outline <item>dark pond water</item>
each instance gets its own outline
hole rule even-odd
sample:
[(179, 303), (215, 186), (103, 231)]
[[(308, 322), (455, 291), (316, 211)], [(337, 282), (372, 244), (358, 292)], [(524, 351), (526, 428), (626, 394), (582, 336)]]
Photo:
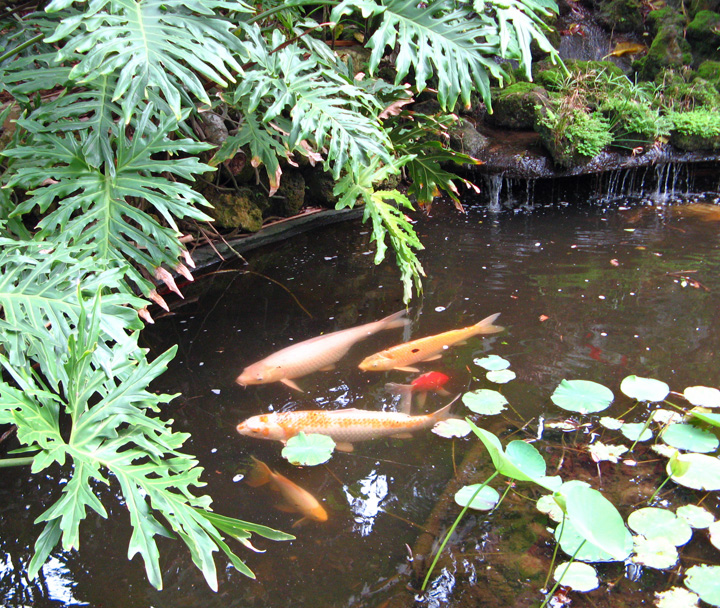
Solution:
[[(0, 480), (0, 597), (6, 606), (99, 606), (110, 608), (207, 606), (346, 607), (413, 606), (415, 599), (413, 565), (407, 559), (424, 530), (445, 530), (460, 509), (435, 507), (464, 459), (476, 458), (477, 479), (487, 475), (487, 459), (472, 438), (446, 440), (426, 431), (409, 438), (358, 443), (353, 454), (337, 454), (324, 466), (295, 470), (280, 457), (280, 444), (238, 436), (234, 426), (247, 417), (268, 411), (324, 408), (391, 409), (396, 401), (383, 390), (385, 382), (406, 382), (416, 376), (407, 372), (363, 373), (356, 368), (362, 357), (404, 340), (466, 326), (498, 311), (505, 332), (456, 347), (422, 369), (446, 372), (452, 392), (494, 387), (472, 360), (491, 353), (507, 358), (518, 378), (501, 388), (513, 408), (480, 424), (505, 438), (527, 424), (515, 437), (536, 437), (539, 419), (567, 418), (548, 398), (563, 378), (595, 380), (611, 388), (617, 397), (608, 415), (621, 415), (630, 403), (619, 392), (620, 381), (629, 374), (662, 379), (678, 392), (691, 385), (719, 386), (720, 224), (718, 216), (669, 206), (660, 209), (617, 201), (572, 207), (547, 204), (535, 193), (534, 210), (487, 212), (485, 205), (469, 204), (465, 216), (439, 203), (429, 217), (418, 215), (415, 226), (426, 248), (420, 255), (427, 275), (424, 293), (411, 304), (409, 329), (382, 332), (355, 346), (334, 371), (316, 373), (298, 380), (305, 392), (298, 394), (279, 384), (242, 388), (233, 382), (243, 367), (293, 342), (378, 319), (403, 308), (398, 276), (392, 262), (375, 267), (367, 227), (351, 222), (317, 230), (247, 255), (247, 264), (207, 271), (184, 290), (188, 297), (146, 334), (149, 346), (158, 353), (178, 343), (178, 355), (156, 389), (183, 393), (166, 408), (177, 430), (193, 433), (185, 448), (200, 459), (216, 512), (290, 531), (298, 516), (276, 510), (277, 496), (263, 488), (250, 488), (241, 480), (253, 455), (317, 495), (329, 513), (329, 521), (294, 528), (297, 540), (285, 544), (256, 539), (260, 554), (235, 546), (259, 579), (253, 582), (231, 569), (221, 571), (219, 593), (210, 592), (180, 542), (161, 543), (165, 591), (157, 593), (145, 581), (142, 563), (126, 559), (129, 530), (124, 508), (105, 490), (110, 522), (90, 516), (83, 529), (80, 553), (55, 552), (37, 581), (28, 581), (25, 572), (38, 527), (32, 523), (66, 479), (68, 472), (57, 469), (42, 477), (5, 469)], [(495, 513), (468, 517), (433, 579), (432, 592), (417, 605), (528, 606), (536, 603), (553, 548), (545, 519), (527, 499), (540, 496), (534, 489), (519, 487)], [(618, 504), (631, 504), (651, 494), (660, 482), (662, 463), (633, 471), (619, 466), (603, 469), (602, 481), (594, 464), (571, 444), (589, 440), (575, 434), (536, 443), (554, 472), (604, 486)], [(647, 570), (637, 582), (625, 577), (621, 565), (602, 566), (603, 588), (575, 601), (582, 605), (652, 604), (652, 591), (668, 586), (670, 574)], [(697, 496), (674, 491), (664, 500), (692, 502)], [(448, 398), (430, 395), (427, 410), (446, 404)], [(699, 542), (687, 554), (702, 554), (708, 547)], [(717, 204), (717, 193), (693, 200)], [(716, 496), (703, 503), (718, 514)]]

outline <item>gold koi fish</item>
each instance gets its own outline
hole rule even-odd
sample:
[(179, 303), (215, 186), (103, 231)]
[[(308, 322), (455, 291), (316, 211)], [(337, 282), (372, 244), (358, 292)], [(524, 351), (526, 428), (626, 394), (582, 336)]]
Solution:
[(399, 412), (369, 411), (352, 408), (332, 411), (320, 410), (313, 410), (289, 412), (276, 412), (254, 416), (237, 425), (236, 429), (242, 435), (263, 439), (275, 440), (284, 442), (301, 432), (308, 434), (314, 433), (329, 436), (336, 442), (336, 449), (343, 451), (353, 451), (353, 442), (369, 440), (385, 437), (406, 438), (410, 437), (412, 432), (433, 427), (436, 423), (449, 417), (449, 411), (455, 399), (451, 403), (431, 414), (414, 416)]
[(481, 334), (493, 334), (504, 330), (504, 327), (492, 324), (501, 313), (497, 313), (484, 319), (472, 326), (422, 338), (395, 346), (365, 358), (358, 367), (364, 371), (385, 371), (393, 369), (414, 372), (418, 372), (418, 368), (412, 367), (414, 363), (439, 359), (443, 351), (454, 345), (463, 343), (470, 337)]
[(405, 326), (409, 321), (402, 317), (406, 314), (404, 310), (380, 320), (359, 326), (322, 335), (284, 348), (245, 368), (235, 381), (241, 385), (262, 384), (280, 381), (294, 390), (302, 391), (292, 380), (320, 370), (330, 370), (339, 359), (343, 357), (354, 344), (382, 330)]
[(294, 523), (292, 527), (296, 527), (306, 520), (312, 520), (322, 522), (327, 521), (328, 515), (326, 511), (313, 495), (284, 476), (274, 471), (266, 464), (253, 456), (254, 465), (245, 481), (252, 487), (258, 487), (269, 483), (271, 488), (283, 497), (283, 502), (275, 506), (279, 510), (292, 513), (299, 513), (304, 516)]

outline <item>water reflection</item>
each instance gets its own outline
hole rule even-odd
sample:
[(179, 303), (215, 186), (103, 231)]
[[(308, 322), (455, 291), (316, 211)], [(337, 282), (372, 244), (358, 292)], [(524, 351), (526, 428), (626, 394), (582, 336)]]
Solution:
[(382, 504), (389, 492), (388, 487), (387, 476), (372, 470), (367, 476), (357, 482), (358, 490), (352, 493), (346, 485), (344, 489), (347, 500), (354, 517), (353, 532), (357, 532), (362, 536), (368, 536), (371, 532), (377, 516), (382, 510)]

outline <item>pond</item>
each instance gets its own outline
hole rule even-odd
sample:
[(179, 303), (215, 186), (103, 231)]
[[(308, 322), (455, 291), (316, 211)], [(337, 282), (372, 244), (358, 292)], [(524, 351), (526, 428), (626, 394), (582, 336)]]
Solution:
[[(718, 313), (720, 288), (720, 215), (704, 205), (718, 204), (718, 192), (687, 197), (688, 205), (655, 207), (635, 198), (566, 206), (535, 191), (532, 210), (503, 208), (489, 213), (486, 203), (469, 201), (464, 216), (448, 205), (437, 204), (429, 216), (417, 214), (415, 226), (426, 249), (419, 254), (426, 273), (423, 294), (410, 304), (408, 328), (382, 331), (355, 345), (334, 370), (317, 372), (297, 380), (302, 393), (278, 383), (241, 388), (234, 379), (246, 366), (291, 343), (382, 318), (403, 308), (401, 287), (392, 260), (375, 267), (368, 228), (355, 221), (334, 225), (246, 254), (246, 262), (200, 271), (194, 284), (183, 286), (186, 297), (145, 333), (148, 347), (157, 354), (178, 343), (178, 355), (155, 389), (180, 394), (165, 410), (177, 430), (193, 433), (185, 449), (199, 457), (215, 511), (294, 533), (297, 540), (281, 543), (255, 538), (258, 554), (233, 543), (233, 547), (258, 576), (255, 582), (230, 569), (221, 572), (219, 592), (210, 592), (181, 542), (160, 542), (165, 591), (158, 593), (147, 584), (140, 560), (126, 560), (130, 531), (123, 507), (112, 495), (118, 487), (98, 488), (111, 515), (108, 522), (91, 515), (82, 529), (81, 552), (55, 552), (37, 580), (28, 582), (25, 572), (39, 527), (32, 522), (67, 480), (59, 468), (42, 477), (5, 468), (0, 483), (0, 596), (6, 606), (102, 606), (106, 608), (209, 606), (276, 607), (537, 606), (554, 547), (546, 516), (534, 509), (540, 488), (517, 484), (497, 511), (467, 514), (431, 578), (427, 596), (416, 591), (427, 564), (416, 554), (420, 547), (435, 548), (460, 509), (447, 498), (456, 487), (455, 475), (476, 483), (491, 473), (488, 456), (475, 436), (447, 440), (424, 429), (409, 439), (383, 439), (358, 443), (352, 453), (337, 453), (323, 466), (296, 469), (280, 456), (280, 443), (239, 436), (234, 427), (249, 416), (274, 411), (346, 408), (393, 410), (399, 400), (384, 389), (387, 382), (407, 383), (418, 375), (407, 371), (361, 372), (356, 365), (366, 356), (400, 342), (467, 326), (497, 312), (505, 332), (472, 339), (447, 351), (440, 360), (420, 364), (422, 371), (440, 371), (451, 378), (446, 387), (453, 395), (482, 388), (502, 391), (511, 406), (499, 415), (472, 419), (503, 439), (533, 439), (553, 474), (584, 480), (606, 492), (623, 514), (647, 500), (663, 480), (664, 460), (642, 447), (632, 453), (640, 465), (594, 463), (582, 447), (603, 432), (594, 416), (575, 419), (593, 424), (568, 433), (549, 430), (549, 422), (573, 417), (553, 404), (549, 397), (563, 379), (590, 379), (612, 389), (616, 399), (604, 415), (643, 421), (643, 412), (618, 390), (627, 375), (660, 379), (676, 392), (693, 385), (720, 386)], [(627, 573), (621, 563), (600, 565), (601, 588), (586, 595), (570, 592), (578, 605), (652, 604), (653, 592), (671, 586), (672, 572), (649, 569)], [(276, 509), (281, 499), (266, 487), (251, 488), (244, 481), (254, 456), (317, 496), (328, 513), (328, 520), (291, 527), (301, 516)], [(491, 354), (506, 358), (517, 377), (505, 385), (492, 384), (474, 361)], [(703, 494), (668, 484), (660, 498), (666, 504), (696, 504)], [(704, 536), (687, 546), (682, 560), (720, 561)], [(451, 398), (430, 393), (424, 411), (434, 411)], [(717, 494), (707, 497), (702, 506), (720, 516)], [(458, 402), (452, 411), (462, 417), (472, 413)]]

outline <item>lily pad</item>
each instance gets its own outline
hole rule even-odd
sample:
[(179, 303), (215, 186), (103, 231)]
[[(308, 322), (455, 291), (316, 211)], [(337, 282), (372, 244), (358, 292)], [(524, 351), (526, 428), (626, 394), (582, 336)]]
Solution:
[(720, 490), (720, 459), (703, 454), (689, 453), (687, 454), (680, 454), (670, 459), (666, 468), (668, 474), (675, 483), (694, 489), (711, 491)]
[(463, 403), (471, 410), (476, 413), (486, 415), (494, 415), (503, 411), (508, 403), (507, 399), (498, 391), (487, 389), (480, 389), (463, 394), (462, 399)]
[(655, 593), (656, 600), (655, 605), (659, 608), (697, 608), (699, 599), (698, 595), (686, 589), (679, 587), (673, 587), (665, 591)]
[(685, 505), (677, 509), (676, 514), (687, 522), (692, 528), (699, 529), (708, 528), (715, 520), (714, 515), (704, 508), (696, 505)]
[(587, 447), (588, 450), (594, 462), (608, 461), (617, 463), (623, 454), (629, 450), (626, 446), (607, 445), (597, 440), (595, 443)]
[(641, 535), (634, 537), (634, 554), (632, 558), (633, 562), (653, 568), (662, 570), (672, 568), (678, 562), (679, 556), (676, 546), (667, 539), (660, 537), (649, 539)]
[(678, 423), (682, 422), (684, 416), (678, 412), (662, 408), (660, 408), (652, 412), (652, 420), (657, 423), (665, 425), (665, 424)]
[(498, 503), (500, 496), (498, 492), (492, 487), (486, 486), (478, 491), (482, 484), (471, 484), (463, 487), (456, 493), (454, 499), (457, 504), (464, 507), (467, 506), (472, 509), (485, 511), (490, 510)]
[(492, 355), (479, 359), (474, 359), (473, 363), (489, 371), (506, 369), (510, 366), (510, 362), (503, 358), (497, 355)]
[(564, 552), (568, 555), (573, 556), (579, 561), (595, 563), (604, 562), (622, 561), (631, 554), (633, 547), (633, 540), (629, 531), (625, 530), (626, 534), (623, 540), (624, 558), (618, 558), (610, 554), (587, 539), (577, 531), (570, 520), (566, 519), (564, 524), (559, 524), (555, 529), (555, 538)]
[(623, 426), (624, 422), (615, 418), (605, 416), (600, 418), (599, 422), (602, 426), (611, 430), (619, 430)]
[(335, 443), (332, 438), (325, 435), (317, 434), (307, 434), (300, 432), (299, 434), (289, 439), (282, 451), (282, 456), (294, 465), (313, 466), (324, 463), (329, 460), (335, 447)]
[(555, 570), (553, 576), (554, 580), (560, 582), (561, 585), (568, 587), (576, 591), (585, 592), (595, 589), (599, 586), (599, 582), (595, 568), (586, 563), (578, 562), (566, 562), (559, 565)]
[(678, 449), (702, 453), (707, 453), (714, 452), (717, 448), (719, 444), (718, 438), (712, 433), (689, 424), (672, 424), (665, 429), (661, 435), (661, 439), (666, 443)]
[(720, 521), (714, 521), (708, 528), (709, 537), (711, 544), (718, 549), (720, 549)]
[(713, 408), (720, 407), (720, 390), (714, 388), (702, 386), (693, 386), (685, 389), (683, 395), (692, 405)]
[(620, 432), (627, 438), (632, 441), (638, 441), (642, 442), (647, 441), (653, 438), (653, 433), (642, 423), (626, 423), (620, 428)]
[(692, 537), (692, 529), (686, 521), (669, 510), (653, 507), (646, 507), (633, 512), (628, 516), (628, 525), (633, 531), (649, 540), (660, 538), (665, 539), (677, 546), (681, 546), (687, 543)]
[(713, 606), (720, 607), (720, 566), (697, 565), (688, 569), (684, 584), (691, 590), (698, 594), (703, 601)]
[(501, 370), (497, 370), (489, 371), (486, 374), (486, 378), (490, 381), (497, 384), (504, 384), (510, 382), (516, 378), (516, 374), (512, 370), (506, 369)]
[(558, 523), (562, 521), (564, 515), (562, 510), (552, 495), (544, 495), (537, 500), (536, 507), (540, 512), (546, 514), (552, 520)]
[(471, 428), (464, 419), (450, 419), (440, 421), (433, 426), (432, 432), (442, 437), (448, 438), (455, 437), (464, 437), (471, 433)]
[(614, 396), (611, 390), (604, 386), (596, 382), (584, 380), (563, 380), (555, 390), (551, 398), (554, 404), (566, 410), (578, 412), (585, 414), (598, 412), (604, 410), (612, 403)]
[(638, 401), (655, 402), (663, 401), (667, 396), (670, 391), (669, 386), (664, 382), (654, 379), (640, 377), (632, 375), (625, 378), (621, 383), (620, 389), (625, 395)]

